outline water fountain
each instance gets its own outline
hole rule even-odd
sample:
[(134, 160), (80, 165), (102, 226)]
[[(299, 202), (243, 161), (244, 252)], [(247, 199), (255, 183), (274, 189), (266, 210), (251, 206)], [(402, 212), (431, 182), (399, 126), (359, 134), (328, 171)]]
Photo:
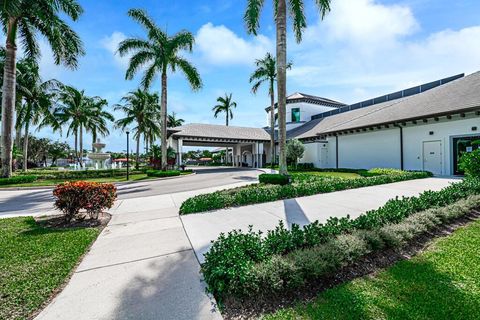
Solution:
[(103, 153), (102, 150), (105, 146), (105, 144), (100, 142), (99, 138), (96, 143), (93, 143), (94, 152), (88, 154), (88, 158), (92, 160), (95, 169), (105, 169), (107, 168), (106, 161), (110, 158), (110, 154), (106, 153)]

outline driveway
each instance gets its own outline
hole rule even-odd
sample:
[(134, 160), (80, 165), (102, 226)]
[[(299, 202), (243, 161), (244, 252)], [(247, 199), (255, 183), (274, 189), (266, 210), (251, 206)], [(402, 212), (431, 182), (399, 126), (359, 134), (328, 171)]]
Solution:
[[(121, 200), (125, 199), (147, 197), (157, 195), (190, 191), (212, 187), (219, 187), (236, 183), (256, 181), (257, 177), (261, 172), (254, 169), (228, 168), (222, 167), (193, 167), (197, 174), (172, 179), (135, 182), (118, 186), (118, 199)], [(4, 217), (21, 216), (35, 216), (48, 214), (53, 212), (53, 200), (51, 187), (46, 189), (26, 190), (4, 190), (0, 189), (0, 218)]]

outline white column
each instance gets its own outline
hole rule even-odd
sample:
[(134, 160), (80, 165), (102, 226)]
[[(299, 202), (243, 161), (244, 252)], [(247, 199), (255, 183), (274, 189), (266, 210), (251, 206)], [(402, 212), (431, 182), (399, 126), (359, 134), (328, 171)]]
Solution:
[(259, 152), (259, 158), (258, 167), (261, 168), (263, 167), (263, 157), (264, 149), (264, 145), (263, 143), (259, 143), (259, 149), (258, 154)]
[(182, 161), (182, 157), (183, 143), (183, 139), (178, 139), (178, 151), (177, 149), (178, 154), (177, 161), (178, 161), (178, 165), (181, 166), (183, 162)]

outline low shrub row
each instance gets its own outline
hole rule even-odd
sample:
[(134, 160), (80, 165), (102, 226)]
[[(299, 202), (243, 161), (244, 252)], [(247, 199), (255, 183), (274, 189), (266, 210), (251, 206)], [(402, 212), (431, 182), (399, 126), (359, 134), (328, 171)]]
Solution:
[[(415, 213), (432, 208), (444, 207), (473, 195), (480, 194), (480, 179), (468, 179), (447, 187), (437, 192), (427, 191), (416, 197), (408, 197), (392, 199), (378, 209), (369, 211), (355, 219), (349, 217), (339, 218), (332, 217), (324, 224), (317, 222), (307, 225), (303, 229), (294, 224), (289, 231), (281, 224), (274, 230), (269, 231), (265, 236), (251, 230), (245, 233), (237, 230), (221, 235), (213, 244), (210, 250), (205, 256), (205, 261), (202, 267), (202, 271), (211, 292), (220, 300), (227, 296), (242, 296), (252, 293), (252, 287), (257, 282), (263, 283), (261, 279), (252, 279), (252, 273), (256, 264), (261, 263), (269, 264), (275, 256), (287, 255), (296, 251), (320, 246), (330, 242), (334, 238), (342, 234), (351, 233), (356, 230), (376, 230), (390, 224), (398, 223)], [(324, 264), (328, 262), (316, 259), (311, 261), (312, 264)], [(288, 281), (284, 279), (277, 279), (281, 282)], [(343, 248), (347, 253), (350, 248)], [(287, 259), (280, 262), (286, 264)], [(284, 276), (295, 276), (294, 274)]]
[(180, 208), (180, 214), (187, 214), (225, 208), (279, 200), (330, 192), (382, 184), (429, 177), (431, 174), (424, 172), (403, 172), (403, 174), (375, 176), (362, 179), (346, 179), (330, 177), (318, 179), (311, 179), (287, 185), (253, 185), (227, 190), (217, 191), (212, 193), (200, 195), (190, 198), (183, 202)]
[(37, 176), (29, 175), (26, 175), (22, 176), (15, 176), (8, 178), (0, 178), (0, 185), (8, 185), (17, 184), (30, 183), (35, 181), (39, 178)]
[(386, 225), (382, 227), (370, 230), (356, 230), (350, 233), (341, 234), (322, 244), (313, 248), (297, 250), (283, 256), (277, 255), (266, 261), (255, 265), (247, 275), (245, 286), (238, 288), (241, 295), (269, 296), (288, 293), (288, 291), (303, 287), (312, 281), (320, 279), (355, 261), (359, 258), (374, 251), (390, 248), (400, 248), (414, 238), (419, 236), (432, 229), (452, 220), (469, 214), (471, 210), (480, 207), (480, 196), (476, 195), (442, 208), (437, 208), (419, 212), (412, 215), (400, 222)]
[(179, 176), (181, 173), (181, 171), (173, 170), (166, 171), (158, 170), (147, 170), (146, 172), (149, 177), (168, 177)]
[(259, 177), (259, 182), (261, 183), (268, 184), (285, 185), (289, 183), (290, 181), (289, 177), (284, 175), (278, 174), (261, 174)]
[[(66, 180), (74, 180), (92, 178), (104, 178), (113, 177), (126, 176), (126, 170), (122, 169), (110, 169), (106, 170), (88, 170), (70, 171), (68, 170), (50, 171), (41, 172), (43, 171), (36, 171), (36, 175), (38, 179), (43, 180), (51, 179)], [(139, 170), (130, 170), (130, 175), (144, 173), (143, 171)], [(19, 172), (19, 176), (23, 176), (24, 173)]]
[(54, 206), (63, 212), (66, 222), (70, 222), (74, 218), (78, 220), (85, 218), (79, 214), (83, 208), (91, 219), (97, 219), (99, 213), (112, 207), (117, 196), (116, 192), (116, 188), (113, 184), (107, 183), (102, 183), (79, 181), (74, 182), (67, 182), (56, 186), (53, 192), (55, 200)]

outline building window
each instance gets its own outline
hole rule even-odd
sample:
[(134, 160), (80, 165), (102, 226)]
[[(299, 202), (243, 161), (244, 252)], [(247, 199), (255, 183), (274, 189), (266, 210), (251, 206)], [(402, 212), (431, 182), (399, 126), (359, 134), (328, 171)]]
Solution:
[(291, 111), (291, 122), (300, 122), (300, 108), (292, 108)]

